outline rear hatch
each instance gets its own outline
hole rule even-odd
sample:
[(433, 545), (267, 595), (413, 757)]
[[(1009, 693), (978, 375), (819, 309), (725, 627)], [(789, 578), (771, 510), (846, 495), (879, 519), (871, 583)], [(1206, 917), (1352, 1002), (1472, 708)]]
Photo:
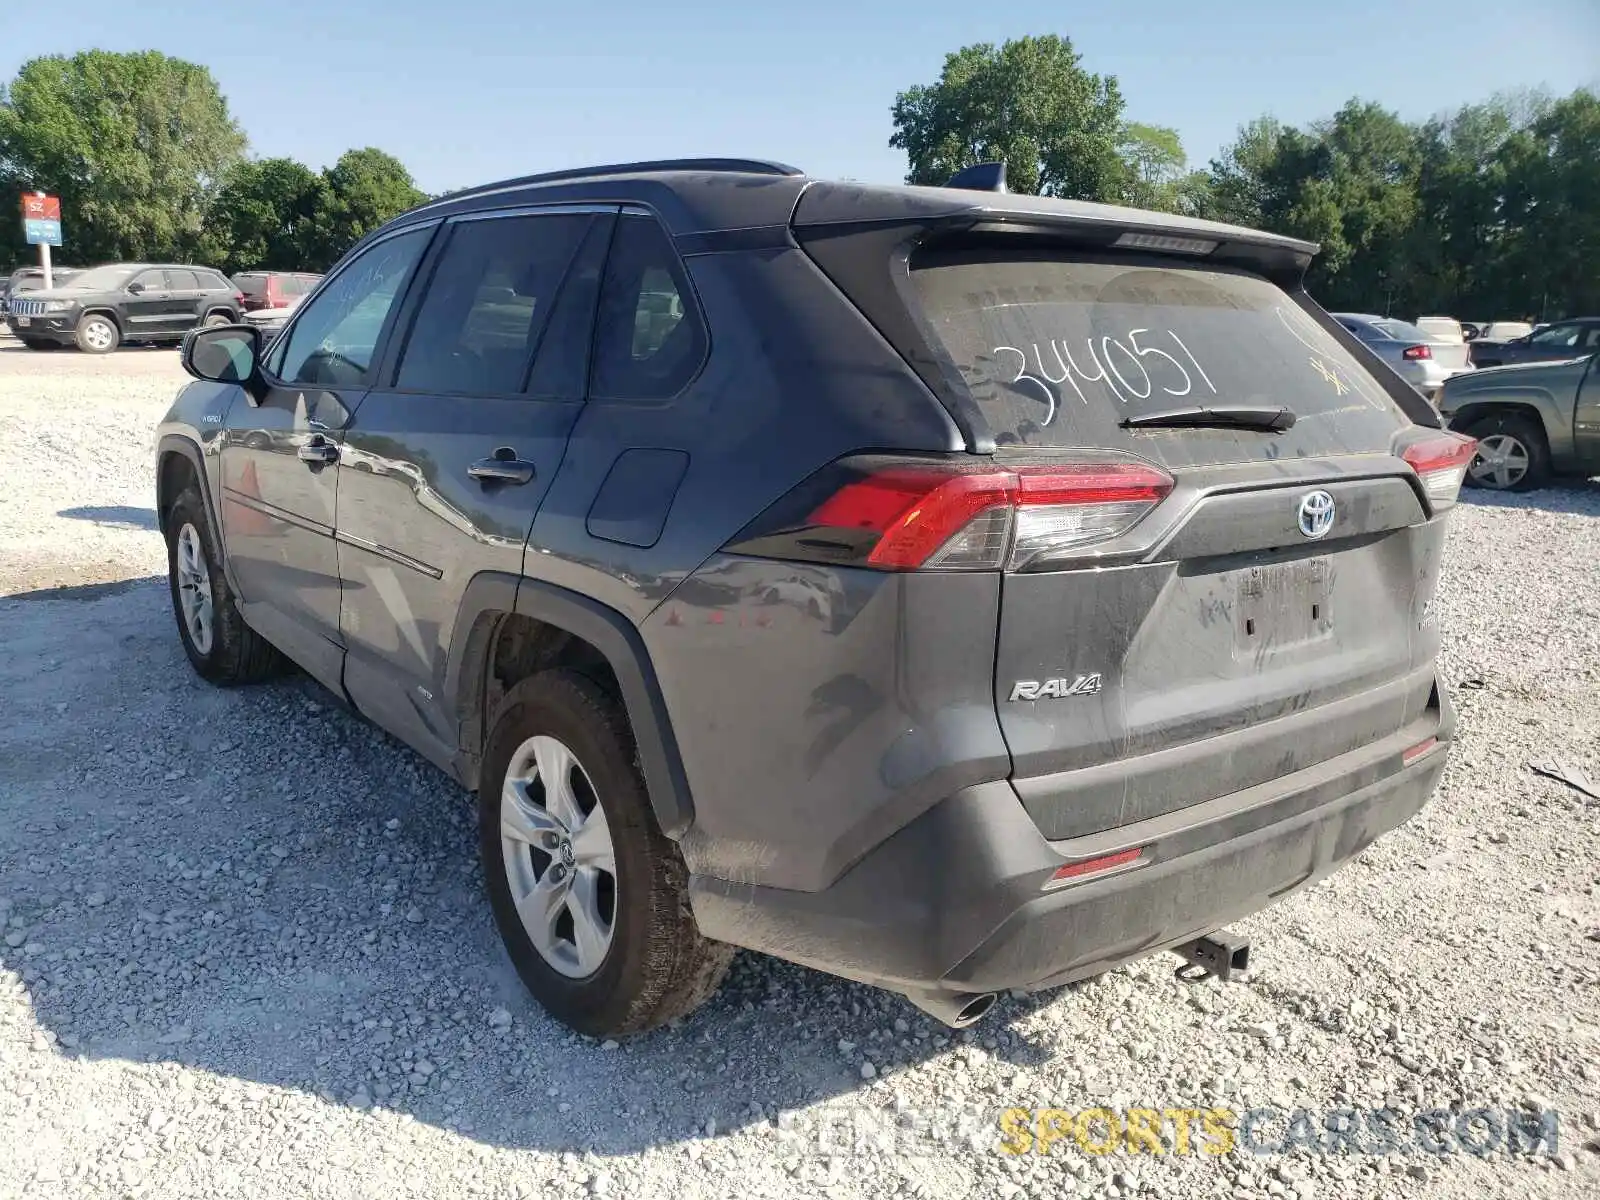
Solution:
[(1076, 246), (970, 236), (911, 250), (899, 296), (933, 352), (964, 384), (975, 441), (992, 443), (995, 464), (1026, 473), (1084, 469), (1084, 463), (1153, 470), (1170, 481), (1150, 500), (1090, 519), (1041, 513), (1031, 526), (1019, 515), (1002, 583), (994, 697), (1018, 792), (1045, 836), (1080, 837), (1241, 791), (1381, 740), (1437, 726), (1432, 605), (1442, 533), (1436, 512), (1454, 499), (1455, 459), (1433, 492), (1407, 447), (1441, 436), (1417, 426), (1395, 397), (1328, 329), (1292, 283), (1241, 266), (1098, 245)]
[(266, 274), (256, 273), (246, 273), (233, 276), (232, 280), (239, 293), (243, 297), (242, 304), (247, 309), (257, 309), (273, 307), (272, 286), (272, 277)]

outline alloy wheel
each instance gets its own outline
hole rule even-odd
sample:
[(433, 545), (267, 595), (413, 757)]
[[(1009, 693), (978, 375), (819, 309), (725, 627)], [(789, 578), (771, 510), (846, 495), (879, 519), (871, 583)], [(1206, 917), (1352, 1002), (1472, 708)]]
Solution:
[(84, 338), (88, 345), (97, 351), (110, 349), (114, 339), (114, 330), (108, 323), (102, 320), (96, 320), (91, 322), (85, 327)]
[(1526, 476), (1531, 461), (1528, 447), (1519, 439), (1507, 433), (1493, 433), (1480, 440), (1477, 454), (1468, 469), (1471, 479), (1481, 486), (1494, 489), (1507, 489), (1515, 486)]
[(214, 616), (213, 599), (209, 571), (200, 534), (194, 525), (186, 523), (179, 532), (177, 542), (176, 565), (180, 603), (187, 633), (197, 652), (202, 656), (209, 655), (213, 644)]
[(574, 753), (561, 740), (542, 734), (524, 741), (513, 754), (502, 790), (501, 825), (502, 856), (512, 899), (530, 941), (546, 963), (568, 978), (586, 978), (601, 968), (616, 931), (618, 879), (610, 828), (588, 775)]

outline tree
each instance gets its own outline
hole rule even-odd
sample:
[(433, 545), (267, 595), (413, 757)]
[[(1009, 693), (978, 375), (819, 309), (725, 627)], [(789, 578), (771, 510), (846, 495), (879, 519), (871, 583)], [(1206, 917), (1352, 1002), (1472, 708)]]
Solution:
[(306, 259), (306, 269), (326, 270), (361, 238), (399, 214), (423, 202), (427, 197), (415, 185), (409, 171), (393, 156), (371, 147), (348, 151), (323, 176), (325, 198), (308, 231), (303, 248)]
[(1258, 227), (1263, 224), (1267, 213), (1279, 207), (1279, 198), (1274, 192), (1280, 181), (1278, 161), (1284, 127), (1273, 117), (1262, 117), (1240, 128), (1234, 142), (1223, 150), (1221, 157), (1210, 162), (1209, 217), (1249, 227)]
[(942, 184), (956, 171), (984, 160), (1005, 160), (1008, 168), (1008, 186), (1019, 192), (1115, 202), (1122, 194), (1127, 170), (1118, 152), (1123, 133), (1123, 100), (1115, 78), (1088, 73), (1067, 37), (1050, 35), (1012, 40), (997, 48), (989, 43), (967, 46), (947, 56), (938, 81), (899, 92), (892, 108), (895, 131), (889, 144), (908, 153), (910, 184)]
[(1134, 207), (1179, 212), (1183, 205), (1187, 160), (1178, 132), (1170, 128), (1130, 122), (1123, 129), (1119, 144), (1119, 153), (1125, 165), (1127, 175), (1121, 200)]
[(1506, 225), (1497, 281), (1500, 291), (1515, 303), (1519, 313), (1547, 318), (1600, 312), (1600, 192), (1600, 96), (1581, 90), (1554, 103), (1526, 129), (1512, 134), (1500, 148), (1497, 165), (1504, 174), (1501, 215)]
[(231, 273), (246, 270), (303, 270), (314, 253), (314, 225), (329, 196), (325, 178), (293, 159), (278, 158), (240, 163), (231, 169), (209, 205), (206, 221), (206, 260)]
[(1325, 304), (1412, 316), (1429, 311), (1481, 319), (1533, 316), (1545, 319), (1600, 309), (1600, 283), (1593, 269), (1600, 235), (1600, 97), (1581, 89), (1558, 101), (1539, 91), (1504, 94), (1417, 125), (1375, 105), (1353, 100), (1332, 117), (1301, 131), (1265, 117), (1241, 129), (1238, 139), (1209, 167), (1209, 189), (1194, 189), (1203, 214), (1314, 240), (1323, 246), (1308, 282)]
[[(157, 52), (119, 53), (89, 50), (71, 57), (53, 56), (28, 61), (0, 96), (0, 178), (13, 189), (41, 189), (61, 196), (66, 246), (62, 257), (71, 261), (180, 258), (197, 244), (208, 197), (228, 168), (242, 157), (246, 143), (208, 69)], [(21, 233), (17, 220), (4, 220), (0, 228), (20, 258)]]

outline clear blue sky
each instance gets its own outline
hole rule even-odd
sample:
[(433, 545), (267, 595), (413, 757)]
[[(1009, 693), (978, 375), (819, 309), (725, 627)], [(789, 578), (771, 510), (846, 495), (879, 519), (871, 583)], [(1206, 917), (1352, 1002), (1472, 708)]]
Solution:
[(376, 145), (399, 156), (430, 192), (585, 163), (692, 154), (742, 154), (787, 160), (815, 174), (894, 182), (904, 175), (903, 155), (887, 147), (895, 92), (936, 78), (945, 54), (965, 44), (1054, 31), (1071, 37), (1089, 69), (1119, 77), (1131, 119), (1177, 127), (1193, 164), (1203, 165), (1243, 122), (1268, 111), (1293, 124), (1329, 114), (1352, 95), (1376, 100), (1415, 119), (1510, 88), (1544, 85), (1559, 93), (1600, 82), (1600, 0), (1129, 0), (921, 0), (863, 0), (540, 3), (536, 0), (111, 0), (55, 4), (0, 0), (0, 79), (34, 56), (89, 48), (156, 49), (210, 66), (259, 156), (286, 155), (323, 167), (351, 146)]

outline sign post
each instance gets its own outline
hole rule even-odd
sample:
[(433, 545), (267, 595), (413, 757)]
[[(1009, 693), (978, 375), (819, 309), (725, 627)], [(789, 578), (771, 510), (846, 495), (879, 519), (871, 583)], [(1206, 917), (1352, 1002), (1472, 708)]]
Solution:
[(40, 192), (23, 194), (22, 207), (27, 243), (38, 245), (46, 290), (53, 288), (53, 277), (51, 247), (62, 245), (62, 237), (59, 198)]

